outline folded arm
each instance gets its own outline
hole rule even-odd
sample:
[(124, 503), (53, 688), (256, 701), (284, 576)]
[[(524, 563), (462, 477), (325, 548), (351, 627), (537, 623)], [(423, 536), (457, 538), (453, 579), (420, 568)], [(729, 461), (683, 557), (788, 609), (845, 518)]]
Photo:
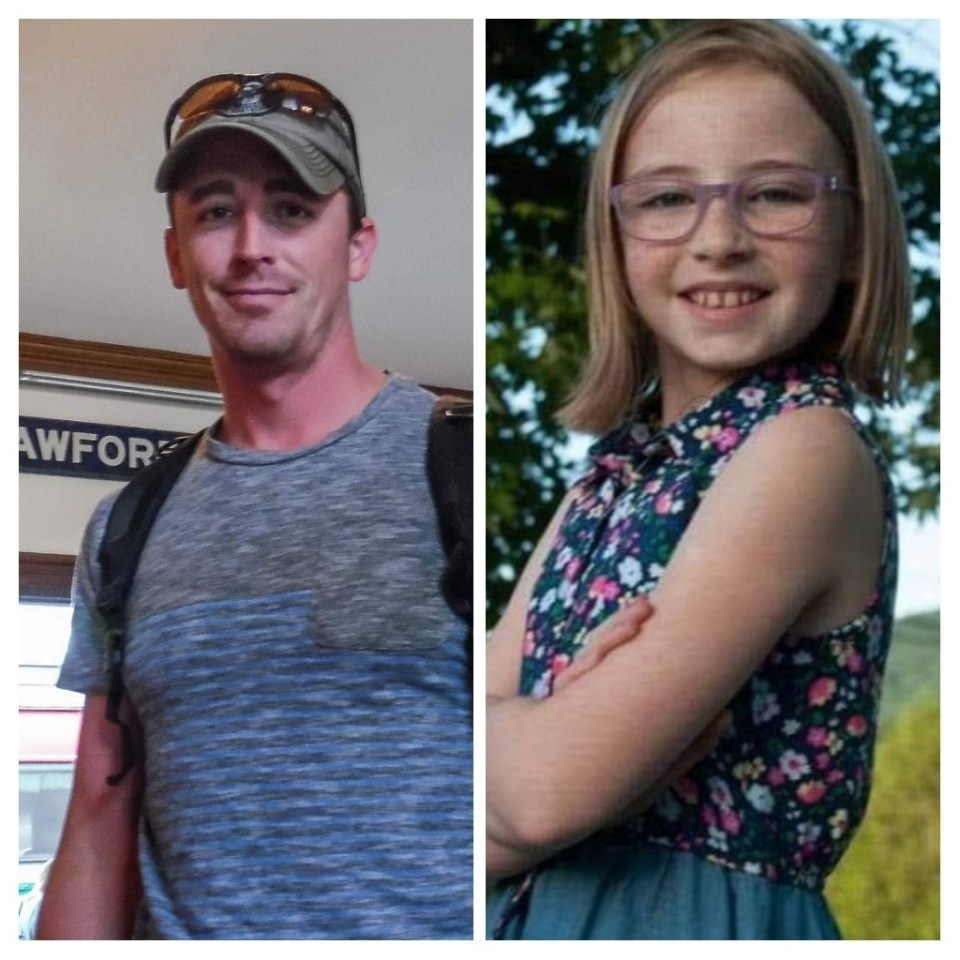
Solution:
[[(651, 598), (655, 613), (642, 630), (642, 641), (621, 645), (581, 678), (543, 701), (505, 695), (488, 706), (487, 821), (491, 849), (515, 851), (514, 863), (545, 858), (622, 817), (625, 810), (656, 785), (737, 692), (784, 632), (793, 627), (825, 628), (859, 612), (868, 597), (879, 554), (880, 496), (876, 468), (854, 432), (837, 411), (817, 409), (796, 412), (768, 423), (743, 445), (714, 483), (691, 522)], [(511, 869), (504, 856), (493, 867), (502, 875)], [(508, 657), (491, 655), (502, 671)], [(505, 633), (492, 641), (507, 643)]]

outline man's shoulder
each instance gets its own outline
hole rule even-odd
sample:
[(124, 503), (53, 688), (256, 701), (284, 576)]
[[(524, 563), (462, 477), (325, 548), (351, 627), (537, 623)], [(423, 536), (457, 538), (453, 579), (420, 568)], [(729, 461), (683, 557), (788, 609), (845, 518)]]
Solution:
[(417, 417), (427, 417), (438, 408), (458, 408), (470, 403), (469, 398), (443, 391), (438, 392), (436, 388), (427, 388), (402, 375), (392, 373), (383, 390), (396, 405), (397, 408), (407, 411)]
[(395, 373), (391, 373), (383, 389), (391, 401), (403, 406), (407, 406), (417, 409), (430, 409), (437, 399), (437, 395), (404, 375)]
[(416, 431), (425, 433), (431, 412), (437, 399), (436, 395), (408, 378), (397, 374), (391, 374), (388, 380), (371, 406), (371, 420), (391, 433)]

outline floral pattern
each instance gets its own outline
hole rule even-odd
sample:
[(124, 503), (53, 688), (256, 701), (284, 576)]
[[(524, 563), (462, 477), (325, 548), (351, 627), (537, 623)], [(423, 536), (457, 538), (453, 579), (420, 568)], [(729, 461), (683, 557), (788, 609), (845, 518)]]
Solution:
[(554, 678), (573, 661), (587, 633), (632, 596), (652, 591), (709, 484), (752, 431), (769, 419), (808, 406), (833, 406), (846, 414), (878, 462), (886, 483), (886, 529), (884, 553), (874, 595), (861, 615), (822, 636), (785, 635), (730, 704), (734, 721), (716, 749), (637, 819), (605, 832), (626, 842), (635, 837), (694, 852), (724, 866), (817, 890), (845, 850), (866, 809), (881, 681), (891, 631), (897, 562), (894, 502), (882, 456), (853, 413), (855, 393), (834, 364), (821, 362), (770, 367), (732, 384), (677, 422), (658, 430), (634, 419), (593, 445), (589, 470), (575, 485), (573, 500), (532, 595), (525, 631), (520, 693), (540, 697), (550, 696)]

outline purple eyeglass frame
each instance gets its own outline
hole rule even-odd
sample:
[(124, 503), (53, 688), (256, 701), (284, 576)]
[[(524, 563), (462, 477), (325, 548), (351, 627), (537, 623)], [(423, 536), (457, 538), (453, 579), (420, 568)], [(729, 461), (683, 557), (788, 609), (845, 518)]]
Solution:
[[(752, 173), (728, 182), (700, 182), (682, 178), (638, 176), (626, 179), (609, 188), (609, 198), (622, 232), (633, 239), (648, 243), (677, 244), (687, 241), (701, 225), (711, 200), (717, 196), (726, 200), (739, 226), (752, 235), (767, 238), (777, 238), (791, 235), (807, 228), (813, 221), (817, 205), (823, 193), (843, 193), (856, 196), (857, 191), (842, 184), (840, 177), (835, 174), (801, 168), (786, 168)], [(780, 172), (805, 176), (815, 188), (814, 203), (814, 212), (809, 221), (790, 230), (771, 232), (758, 230), (747, 223), (742, 214), (739, 199), (744, 184), (764, 176)], [(629, 233), (624, 225), (621, 196), (624, 190), (636, 182), (655, 183), (661, 182), (682, 186), (691, 190), (697, 203), (697, 214), (691, 227), (679, 237), (667, 239), (644, 237)]]

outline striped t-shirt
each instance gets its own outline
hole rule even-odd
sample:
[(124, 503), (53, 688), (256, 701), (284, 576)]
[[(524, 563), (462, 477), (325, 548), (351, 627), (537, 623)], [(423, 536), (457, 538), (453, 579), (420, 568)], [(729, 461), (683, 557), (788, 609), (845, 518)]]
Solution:
[[(465, 627), (446, 607), (437, 586), (444, 562), (424, 464), (431, 396), (409, 382), (393, 376), (364, 411), (314, 448), (277, 453), (235, 448), (207, 435), (173, 489), (145, 548), (129, 606), (125, 681), (144, 731), (146, 788), (140, 832), (140, 861), (145, 891), (138, 938), (466, 938), (471, 936), (472, 754)], [(97, 509), (86, 532), (76, 580), (73, 630), (59, 686), (88, 693), (104, 691), (102, 627), (93, 608), (98, 573), (95, 554), (111, 500)]]

